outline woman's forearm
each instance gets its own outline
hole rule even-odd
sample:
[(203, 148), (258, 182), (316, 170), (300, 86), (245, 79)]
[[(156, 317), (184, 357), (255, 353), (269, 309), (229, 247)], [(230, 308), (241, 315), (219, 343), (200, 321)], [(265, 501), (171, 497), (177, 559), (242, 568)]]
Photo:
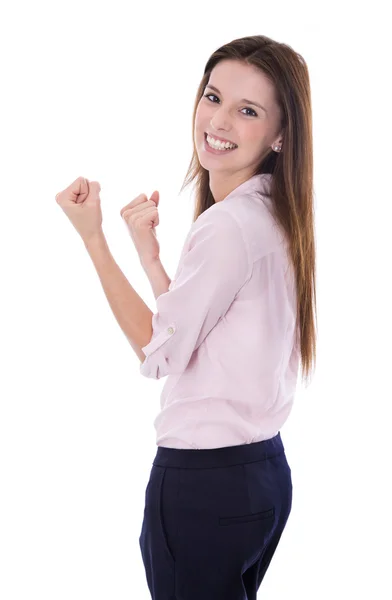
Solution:
[(153, 313), (133, 288), (114, 259), (109, 249), (104, 234), (95, 237), (85, 244), (100, 279), (103, 289), (113, 313), (118, 323), (142, 363), (146, 357), (141, 349), (151, 341), (152, 333), (152, 319)]
[(171, 280), (167, 274), (159, 258), (147, 264), (142, 265), (145, 272), (149, 280), (152, 287), (155, 298), (156, 300), (162, 293), (166, 293), (168, 291)]

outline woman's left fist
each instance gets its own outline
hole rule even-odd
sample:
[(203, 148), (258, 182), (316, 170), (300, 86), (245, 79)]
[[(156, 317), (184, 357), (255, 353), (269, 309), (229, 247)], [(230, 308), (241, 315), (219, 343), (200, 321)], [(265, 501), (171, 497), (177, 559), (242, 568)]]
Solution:
[(100, 184), (96, 181), (90, 181), (83, 177), (78, 177), (71, 185), (61, 192), (56, 195), (56, 201), (60, 206), (82, 238), (86, 244), (92, 236), (102, 232), (102, 216), (99, 193), (101, 189)]

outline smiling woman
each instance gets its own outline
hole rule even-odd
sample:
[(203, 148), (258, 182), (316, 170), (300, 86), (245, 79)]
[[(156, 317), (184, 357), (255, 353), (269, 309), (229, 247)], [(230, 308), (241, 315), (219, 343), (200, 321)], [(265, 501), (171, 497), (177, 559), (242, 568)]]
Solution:
[(157, 297), (150, 342), (141, 349), (147, 357), (140, 367), (141, 374), (152, 379), (168, 378), (161, 392), (161, 410), (155, 420), (157, 450), (146, 491), (144, 516), (139, 542), (152, 600), (165, 597), (204, 600), (254, 600), (285, 528), (292, 506), (292, 479), (280, 431), (292, 410), (301, 358), (306, 373), (314, 354), (314, 324), (311, 310), (314, 275), (310, 85), (305, 61), (288, 46), (261, 35), (234, 40), (216, 50), (208, 60), (197, 93), (192, 122), (194, 151), (183, 187), (195, 180), (196, 204), (192, 226), (184, 243), (177, 270), (169, 288)]

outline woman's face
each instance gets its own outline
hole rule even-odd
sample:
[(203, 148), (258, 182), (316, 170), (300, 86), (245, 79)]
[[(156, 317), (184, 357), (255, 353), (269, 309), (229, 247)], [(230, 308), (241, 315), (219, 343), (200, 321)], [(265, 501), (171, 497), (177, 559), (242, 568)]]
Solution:
[[(275, 101), (273, 84), (258, 69), (235, 60), (224, 60), (217, 64), (212, 71), (206, 88), (197, 108), (195, 123), (195, 142), (200, 163), (214, 178), (220, 175), (231, 176), (244, 180), (251, 175), (259, 163), (262, 155), (268, 152), (274, 144), (281, 141), (277, 134), (279, 123), (279, 109)], [(231, 142), (237, 145), (236, 149), (208, 152), (205, 133)]]

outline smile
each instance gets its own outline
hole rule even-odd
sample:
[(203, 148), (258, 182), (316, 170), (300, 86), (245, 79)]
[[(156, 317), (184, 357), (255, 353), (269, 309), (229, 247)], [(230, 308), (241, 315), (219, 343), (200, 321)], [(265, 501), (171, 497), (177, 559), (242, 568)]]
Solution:
[(218, 142), (215, 146), (215, 144), (211, 144), (210, 141), (212, 142), (214, 138), (212, 138), (206, 134), (204, 134), (205, 140), (205, 148), (210, 152), (216, 154), (226, 154), (231, 152), (238, 148), (238, 146), (236, 145), (230, 145), (230, 146), (226, 148), (224, 144), (220, 145)]

